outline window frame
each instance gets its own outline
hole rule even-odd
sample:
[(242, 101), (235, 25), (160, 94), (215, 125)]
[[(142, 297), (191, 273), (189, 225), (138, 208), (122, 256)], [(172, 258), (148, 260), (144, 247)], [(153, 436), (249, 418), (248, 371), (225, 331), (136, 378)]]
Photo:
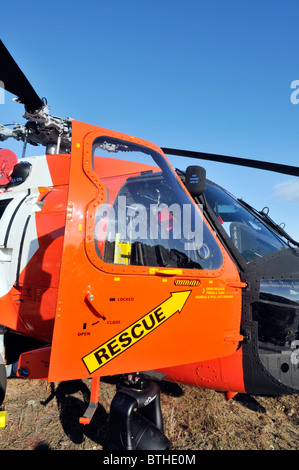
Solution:
[(85, 248), (87, 256), (94, 265), (99, 269), (105, 272), (117, 275), (127, 274), (128, 275), (150, 275), (155, 274), (169, 276), (179, 275), (191, 277), (219, 277), (223, 273), (226, 253), (224, 248), (213, 232), (202, 213), (203, 223), (206, 224), (221, 253), (222, 257), (222, 261), (219, 268), (207, 270), (203, 269), (177, 268), (167, 267), (130, 265), (124, 264), (109, 264), (101, 259), (96, 248), (94, 234), (95, 228), (96, 214), (99, 207), (107, 202), (108, 198), (108, 193), (107, 188), (93, 169), (93, 155), (92, 153), (95, 140), (101, 138), (110, 138), (124, 141), (124, 143), (129, 143), (136, 144), (158, 153), (165, 162), (170, 167), (182, 188), (186, 193), (190, 200), (196, 210), (201, 211), (184, 186), (168, 160), (159, 147), (151, 143), (135, 137), (121, 134), (113, 131), (102, 133), (92, 132), (87, 135), (84, 140), (83, 151), (83, 169), (85, 174), (97, 189), (97, 194), (95, 198), (88, 202), (86, 212)]

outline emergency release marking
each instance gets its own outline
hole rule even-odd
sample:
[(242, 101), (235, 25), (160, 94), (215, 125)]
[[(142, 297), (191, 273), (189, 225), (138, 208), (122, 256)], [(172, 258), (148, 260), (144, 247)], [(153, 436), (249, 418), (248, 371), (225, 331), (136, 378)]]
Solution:
[(153, 331), (177, 312), (181, 312), (191, 292), (191, 291), (172, 292), (170, 297), (162, 303), (109, 340), (82, 358), (83, 361), (89, 373), (91, 374), (128, 349)]

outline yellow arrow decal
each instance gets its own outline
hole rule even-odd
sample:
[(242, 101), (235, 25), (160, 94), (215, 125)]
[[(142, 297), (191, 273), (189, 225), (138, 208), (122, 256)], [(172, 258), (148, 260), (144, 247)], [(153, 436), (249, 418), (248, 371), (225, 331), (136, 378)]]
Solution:
[(125, 329), (84, 357), (82, 359), (88, 371), (91, 374), (125, 351), (153, 331), (176, 313), (182, 310), (191, 292), (192, 291), (172, 292), (170, 297), (154, 309), (145, 315)]

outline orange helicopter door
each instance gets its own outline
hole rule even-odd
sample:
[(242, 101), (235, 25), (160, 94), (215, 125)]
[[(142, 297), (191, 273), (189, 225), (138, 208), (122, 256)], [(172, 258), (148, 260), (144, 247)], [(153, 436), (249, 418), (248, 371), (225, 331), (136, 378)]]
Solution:
[(240, 333), (241, 305), (241, 283), (235, 266), (206, 223), (202, 214), (189, 195), (159, 148), (145, 140), (74, 121), (72, 127), (72, 149), (66, 224), (50, 363), (49, 381), (58, 381), (157, 369), (230, 355), (236, 350), (242, 337)]

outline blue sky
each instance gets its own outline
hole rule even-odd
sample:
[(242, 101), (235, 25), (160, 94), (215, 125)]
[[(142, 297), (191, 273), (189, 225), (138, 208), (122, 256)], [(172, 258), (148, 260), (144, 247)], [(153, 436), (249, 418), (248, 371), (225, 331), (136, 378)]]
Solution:
[[(183, 1), (171, 0), (96, 0), (81, 1), (53, 0), (47, 3), (31, 0), (26, 9), (24, 1), (16, 0), (1, 6), (1, 38), (40, 96), (47, 98), (53, 115), (72, 118), (143, 138), (163, 147), (170, 147), (265, 160), (299, 166), (299, 104), (291, 103), (292, 82), (299, 79), (298, 52), (298, 26), (299, 0), (187, 0)], [(272, 218), (278, 223), (285, 222), (287, 231), (295, 238), (299, 239), (299, 180), (290, 176), (208, 162), (197, 162), (206, 167), (208, 177), (259, 209), (268, 206)], [(12, 95), (5, 93), (5, 104), (0, 106), (0, 123), (5, 124), (16, 121), (22, 123), (23, 106), (11, 102)], [(172, 160), (174, 166), (183, 169), (196, 162), (180, 158)], [(6, 141), (5, 145), (21, 153), (19, 143)], [(42, 149), (32, 148), (31, 154), (40, 154)]]

